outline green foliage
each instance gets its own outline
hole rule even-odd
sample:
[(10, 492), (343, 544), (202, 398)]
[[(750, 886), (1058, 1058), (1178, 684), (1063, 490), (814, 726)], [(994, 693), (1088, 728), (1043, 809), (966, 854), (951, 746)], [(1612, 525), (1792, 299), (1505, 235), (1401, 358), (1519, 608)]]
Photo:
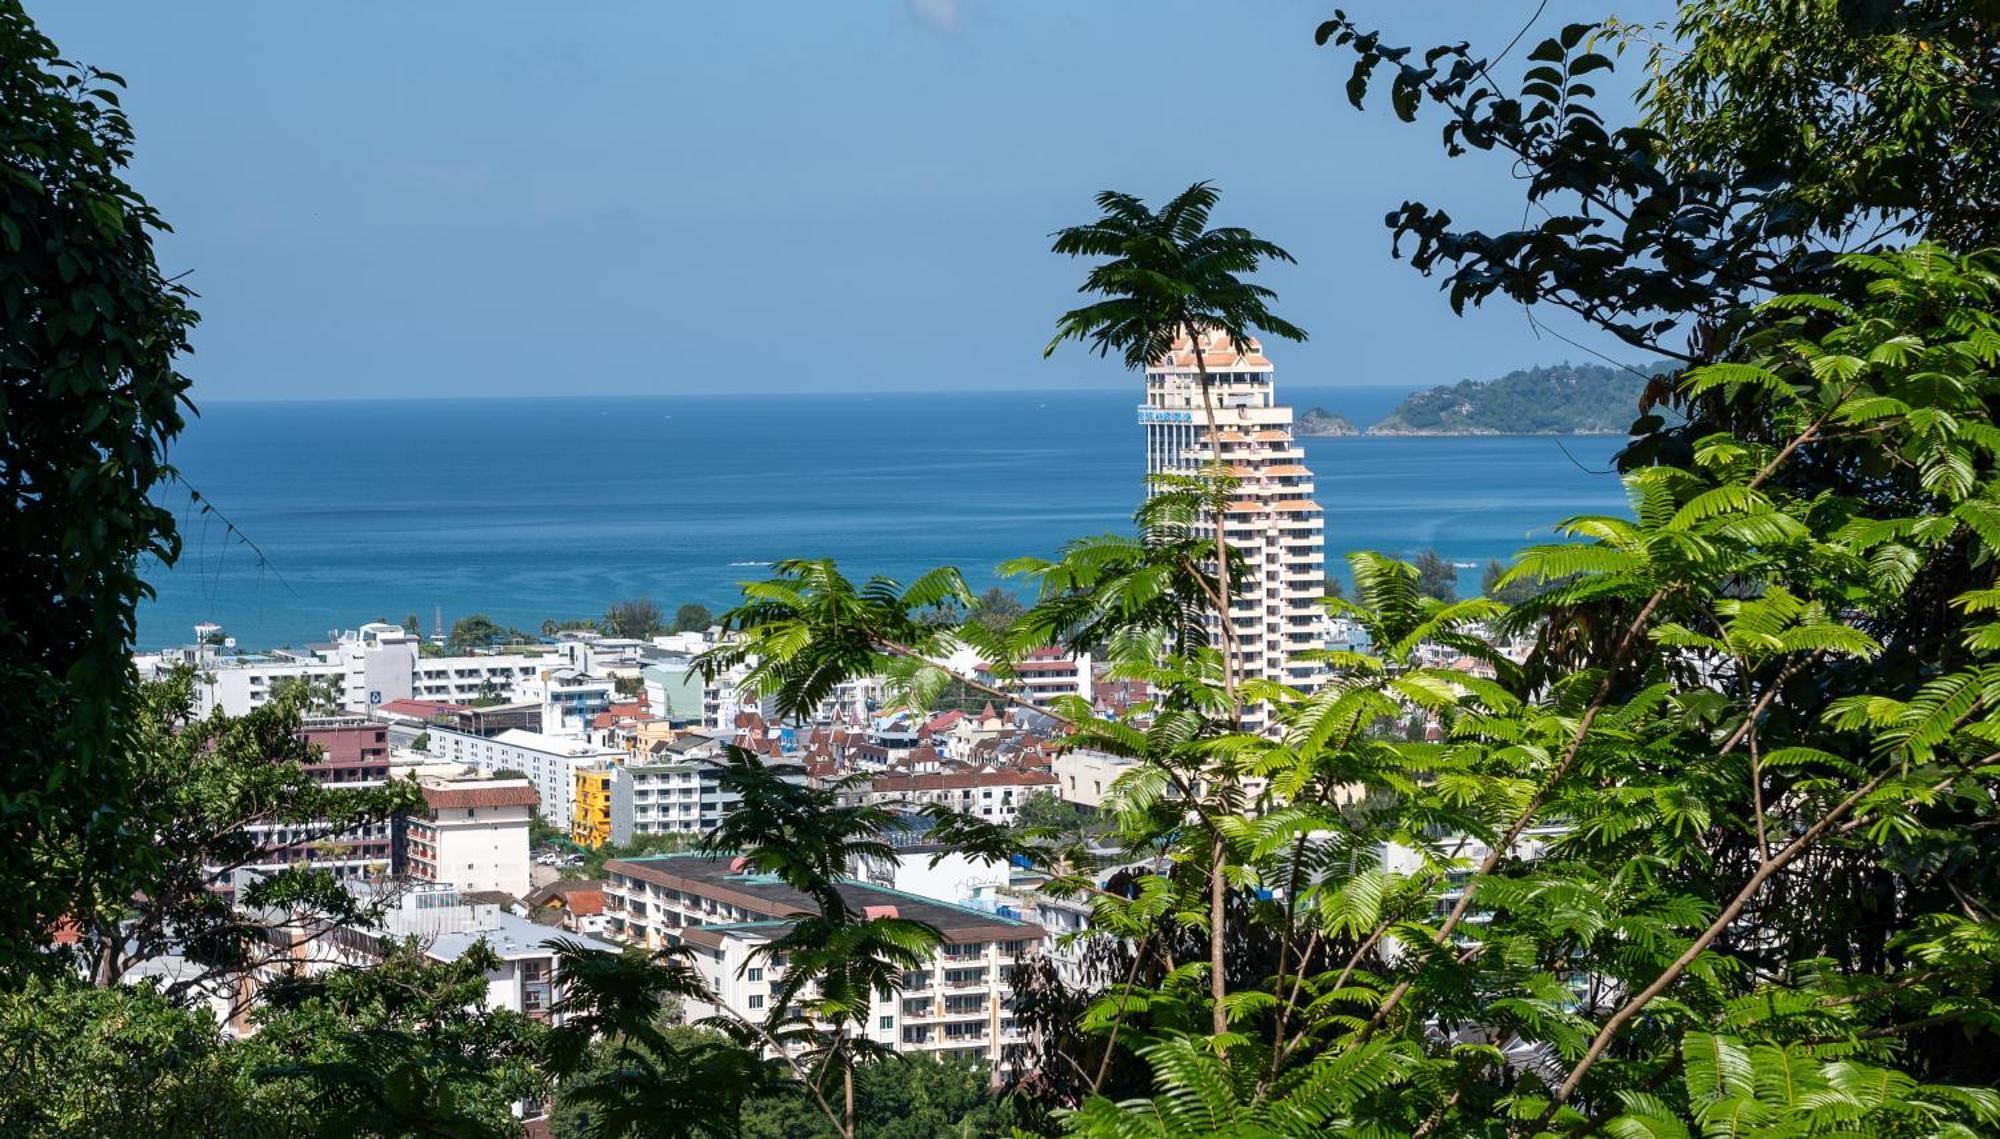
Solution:
[(744, 603), (719, 617), (726, 638), (696, 661), (705, 678), (712, 679), (741, 665), (748, 668), (737, 684), (746, 691), (774, 698), (779, 716), (809, 718), (843, 681), (860, 676), (884, 676), (894, 695), (922, 708), (928, 706), (926, 697), (941, 690), (949, 678), (929, 660), (948, 655), (964, 638), (997, 649), (1006, 660), (1006, 649), (974, 623), (956, 627), (926, 619), (944, 603), (968, 609), (973, 600), (963, 578), (954, 570), (932, 571), (906, 586), (879, 575), (857, 586), (827, 560), (786, 560), (775, 564), (771, 580), (744, 585)]
[(1534, 583), (1524, 579), (1506, 580), (1508, 567), (1499, 561), (1490, 559), (1482, 571), (1481, 584), (1481, 595), (1505, 605), (1514, 605), (1531, 597), (1535, 592)]
[(643, 857), (651, 855), (680, 853), (690, 849), (698, 843), (697, 835), (677, 832), (635, 834), (630, 841), (622, 844), (608, 841), (595, 848), (583, 852), (583, 862), (576, 872), (581, 877), (589, 879), (602, 878), (605, 864), (608, 860)]
[[(761, 1032), (766, 1039), (796, 1050), (792, 1062), (800, 1082), (813, 1088), (816, 1104), (846, 1139), (858, 1136), (854, 1098), (857, 1065), (886, 1051), (868, 1036), (875, 999), (900, 993), (905, 972), (928, 965), (944, 936), (927, 923), (893, 916), (866, 917), (854, 908), (842, 888), (850, 865), (894, 856), (883, 837), (892, 819), (884, 808), (843, 802), (862, 776), (821, 788), (795, 781), (746, 750), (730, 747), (720, 782), (742, 800), (703, 841), (713, 855), (736, 853), (755, 871), (770, 874), (812, 900), (814, 910), (796, 915), (782, 932), (753, 950), (753, 961), (781, 964)], [(837, 1073), (842, 1090), (840, 1110), (831, 1106), (830, 1077)]]
[(290, 676), (273, 678), (269, 694), (273, 700), (288, 701), (297, 707), (301, 713), (309, 715), (333, 715), (342, 711), (342, 686), (339, 680), (329, 677)]
[(517, 629), (500, 625), (484, 614), (471, 614), (454, 622), (448, 635), (445, 647), (449, 654), (464, 654), (473, 650), (490, 648), (504, 644), (525, 642), (531, 638)]
[(487, 1007), (487, 973), (501, 963), (483, 941), (452, 962), (429, 961), (413, 943), (395, 947), (379, 965), (281, 981), (267, 988), (264, 1003), (254, 1015), (259, 1032), (241, 1048), (259, 1061), (252, 1076), (288, 1109), (272, 1118), (281, 1133), (332, 1136), (439, 1134), (479, 1137), (513, 1137), (521, 1132), (513, 1107), (522, 1099), (545, 1097), (548, 1085), (537, 1065), (544, 1029), (525, 1015)]
[(1420, 552), (1412, 562), (1417, 573), (1416, 588), (1420, 594), (1440, 601), (1449, 602), (1456, 599), (1457, 569), (1451, 562), (1443, 557), (1434, 549), (1427, 549)]
[[(1415, 667), (1414, 650), (1500, 610), (1492, 600), (1448, 604), (1420, 594), (1415, 568), (1357, 557), (1357, 601), (1330, 603), (1367, 627), (1374, 654), (1327, 654), (1337, 680), (1309, 698), (1262, 689), (1282, 706), (1283, 739), (1233, 742), (1196, 726), (1140, 750), (1169, 777), (1121, 780), (1120, 823), (1158, 817), (1148, 788), (1181, 785), (1225, 762), (1270, 781), (1263, 808), (1227, 822), (1231, 880), (1296, 899), (1271, 911), (1289, 948), (1274, 979), (1229, 993), (1230, 1033), (1203, 1040), (1153, 1019), (1202, 990), (1181, 985), (1107, 995), (1084, 1021), (1109, 1032), (1136, 996), (1147, 1018), (1125, 1026), (1156, 1075), (1155, 1095), (1135, 1104), (1088, 1097), (1064, 1122), (1077, 1135), (1172, 1134), (1618, 1135), (1976, 1134), (2000, 1122), (1991, 1062), (1965, 1048), (2000, 1031), (1999, 875), (1980, 869), (1976, 837), (2000, 801), (1990, 620), (2000, 589), (1960, 593), (1920, 644), (1950, 645), (1914, 678), (1884, 664), (1911, 579), (1969, 557), (1989, 582), (2000, 544), (1983, 503), (2000, 493), (2000, 433), (1987, 426), (2000, 386), (2000, 256), (1957, 258), (1926, 247), (1844, 263), (1870, 278), (1863, 307), (1773, 300), (1743, 362), (1691, 371), (1685, 385), (1755, 384), (1769, 421), (1794, 443), (1762, 447), (1722, 433), (1702, 439), (1690, 469), (1651, 467), (1625, 476), (1636, 518), (1574, 518), (1570, 544), (1532, 548), (1493, 584), (1541, 583), (1508, 617), (1539, 636), (1535, 660), (1492, 681)], [(1861, 439), (1899, 456), (1924, 495), (1897, 499), (1796, 486), (1784, 472)], [(1438, 722), (1442, 744), (1373, 738), (1361, 726), (1415, 710)], [(1089, 723), (1093, 746), (1133, 737), (1122, 725)], [(1180, 859), (1205, 859), (1207, 842), (1178, 837)], [(1409, 854), (1385, 864), (1381, 843)]]
[(1512, 435), (1571, 434), (1625, 434), (1639, 415), (1640, 399), (1660, 367), (1630, 368), (1586, 363), (1556, 365), (1514, 371), (1493, 380), (1465, 380), (1454, 386), (1439, 386), (1416, 392), (1405, 398), (1386, 418), (1369, 429), (1371, 434), (1489, 434)]
[(684, 603), (676, 609), (670, 632), (702, 632), (715, 625), (715, 618), (706, 606), (699, 603)]
[[(0, 773), (0, 810), (8, 840), (0, 844), (0, 970), (50, 962), (37, 952), (50, 925), (73, 907), (76, 867), (112, 861), (131, 792), (118, 758), (134, 681), (130, 657), (138, 603), (149, 592), (137, 571), (141, 557), (171, 565), (181, 548), (172, 513), (158, 497), (176, 477), (165, 449), (183, 428), (188, 380), (175, 369), (196, 319), (187, 289), (164, 278), (155, 261), (152, 236), (168, 226), (123, 177), (134, 147), (131, 127), (120, 105), (121, 77), (62, 59), (14, 0), (0, 4), (0, 409), (0, 535), (10, 561), (0, 599), (0, 692), (11, 743)], [(121, 868), (135, 887), (150, 873), (151, 858), (141, 852)]]
[(1088, 809), (1063, 799), (1054, 793), (1044, 790), (1028, 796), (1018, 804), (1015, 825), (1017, 830), (1036, 830), (1069, 835), (1079, 834), (1092, 822), (1092, 816)]
[[(857, 1133), (870, 1139), (1000, 1139), (1011, 1134), (1009, 1104), (993, 1094), (987, 1070), (916, 1053), (859, 1068), (856, 1079)], [(837, 1134), (805, 1093), (794, 1090), (761, 1096), (747, 1103), (742, 1118), (742, 1139), (824, 1139)]]
[[(1854, 1125), (1867, 1134), (1974, 1135), (1999, 1120), (1989, 1043), (2000, 1026), (2000, 877), (1981, 847), (2000, 800), (1995, 724), (2000, 496), (2000, 257), (1918, 249), (1842, 260), (1862, 301), (1782, 296), (1739, 318), (1733, 358), (1689, 370), (1676, 399), (1728, 398), (1756, 408), (1754, 433), (1713, 432), (1694, 441), (1687, 464), (1629, 471), (1630, 517), (1579, 517), (1481, 584), (1514, 600), (1438, 598), (1419, 567), (1368, 554), (1351, 559), (1355, 598), (1326, 604), (1364, 629), (1370, 651), (1316, 653), (1334, 679), (1312, 695), (1253, 680), (1243, 695), (1274, 706), (1278, 733), (1238, 732), (1225, 673), (1187, 615), (1213, 603), (1192, 529), (1202, 491), (1170, 489), (1155, 542), (1078, 542), (1060, 561), (1010, 565), (1042, 586), (1035, 606), (1009, 625), (1008, 640), (1110, 646), (1114, 675), (1143, 680), (1156, 696), (1122, 720), (1065, 701), (1070, 744), (1135, 759), (1106, 804), (1126, 857), (1156, 872), (1113, 892), (1085, 874), (1059, 874), (1049, 888), (1090, 898), (1096, 925), (1136, 946), (1125, 975), (1107, 977), (1071, 1023), (1098, 1048), (1060, 1052), (1084, 1080), (1063, 1125), (1075, 1134), (1788, 1135)], [(822, 646), (850, 636), (857, 669), (877, 663), (867, 632), (908, 620), (912, 604), (885, 588), (876, 608), (798, 605), (757, 651), (774, 685), (835, 685), (850, 675)], [(869, 825), (829, 789), (772, 791), (758, 865), (806, 886), (838, 864), (792, 854), (865, 843)], [(1231, 977), (1228, 954), (1156, 953), (1179, 937), (1215, 938), (1217, 897), (1236, 902), (1277, 946), (1269, 972)], [(820, 927), (802, 936), (829, 999), (881, 984), (859, 966), (862, 931)], [(1096, 1095), (1120, 1051), (1151, 1066), (1152, 1094), (1132, 1102)], [(1500, 656), (1476, 631), (1498, 620), (1536, 640), (1525, 666)], [(1490, 665), (1494, 680), (1422, 664), (1438, 646)], [(1398, 739), (1378, 724), (1434, 723), (1439, 742)], [(1923, 628), (1904, 620), (1917, 584), (1934, 593)], [(954, 825), (948, 841), (984, 847), (992, 836)]]
[(576, 631), (605, 632), (603, 620), (596, 618), (573, 618), (564, 620), (552, 619), (544, 619), (539, 626), (540, 633), (546, 638), (555, 638), (566, 632)]
[(649, 598), (626, 600), (613, 604), (607, 611), (600, 623), (601, 629), (609, 636), (632, 639), (645, 639), (667, 631), (663, 610), (657, 602)]
[(1280, 247), (1238, 227), (1206, 228), (1220, 192), (1206, 182), (1190, 186), (1155, 212), (1133, 195), (1108, 190), (1098, 195), (1099, 219), (1057, 232), (1053, 251), (1064, 256), (1108, 259), (1093, 266), (1079, 292), (1105, 298), (1064, 314), (1045, 355), (1071, 339), (1086, 344), (1101, 357), (1116, 352), (1127, 368), (1138, 371), (1166, 355), (1177, 337), (1211, 329), (1222, 332), (1239, 352), (1246, 351), (1253, 330), (1302, 342), (1307, 334), (1269, 311), (1273, 291), (1241, 279), (1267, 261), (1291, 262), (1293, 258)]
[(1322, 407), (1315, 406), (1300, 414), (1296, 427), (1296, 434), (1300, 436), (1327, 437), (1351, 436), (1359, 433), (1355, 425), (1343, 416)]
[(1025, 612), (1025, 608), (1015, 594), (995, 585), (978, 596), (970, 606), (970, 618), (998, 634), (1004, 634), (1013, 621)]
[(251, 1135), (263, 1131), (259, 1093), (206, 1011), (192, 1011), (145, 985), (95, 989), (71, 979), (29, 980), (21, 988), (0, 990), (0, 1049), (7, 1077), (0, 1080), (0, 1134), (60, 1139), (139, 1135)]
[[(167, 679), (138, 686), (124, 761), (134, 796), (146, 806), (127, 811), (116, 859), (82, 868), (78, 884), (84, 899), (73, 913), (83, 937), (78, 947), (86, 972), (106, 983), (118, 980), (134, 963), (174, 949), (195, 967), (168, 987), (175, 996), (241, 973), (269, 955), (260, 923), (217, 892), (237, 870), (270, 858), (253, 825), (324, 823), (333, 834), (374, 826), (422, 805), (420, 792), (406, 781), (365, 789), (323, 784), (311, 772), (318, 755), (300, 736), (300, 692), (283, 695), (239, 718), (217, 710), (204, 719), (193, 717), (193, 675), (184, 669)], [(248, 887), (243, 903), (276, 910), (296, 920), (356, 920), (361, 912), (330, 872), (293, 865)], [(134, 893), (122, 868), (143, 858), (155, 869), (143, 892)]]
[(557, 944), (564, 993), (552, 1011), (559, 1022), (543, 1040), (544, 1068), (558, 1081), (557, 1134), (595, 1139), (701, 1139), (737, 1135), (744, 1100), (777, 1081), (774, 1073), (745, 1046), (751, 1037), (739, 1028), (734, 1036), (712, 1029), (693, 1030), (671, 1024), (680, 1000), (713, 1000), (687, 950), (648, 956), (638, 949), (613, 954), (566, 940)]

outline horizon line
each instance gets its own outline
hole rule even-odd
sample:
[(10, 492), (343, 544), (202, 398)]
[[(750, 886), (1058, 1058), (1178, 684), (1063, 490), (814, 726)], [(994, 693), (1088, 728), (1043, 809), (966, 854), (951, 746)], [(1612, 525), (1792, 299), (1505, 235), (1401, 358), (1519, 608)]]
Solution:
[[(509, 393), (505, 394), (462, 393), (458, 394), (324, 396), (242, 396), (190, 397), (197, 409), (218, 404), (407, 403), (489, 400), (493, 401), (548, 402), (585, 399), (680, 398), (705, 399), (735, 399), (763, 397), (828, 395), (847, 396), (965, 395), (1096, 393), (1122, 391), (1129, 385), (1075, 385), (1060, 387), (934, 389), (930, 388), (843, 389), (814, 388), (764, 389), (736, 392), (690, 391), (686, 392), (593, 392), (550, 394)], [(1396, 383), (1327, 383), (1323, 384), (1293, 383), (1291, 387), (1302, 389), (1416, 389), (1438, 386), (1415, 381)], [(1143, 394), (1143, 385), (1135, 380), (1132, 385)]]

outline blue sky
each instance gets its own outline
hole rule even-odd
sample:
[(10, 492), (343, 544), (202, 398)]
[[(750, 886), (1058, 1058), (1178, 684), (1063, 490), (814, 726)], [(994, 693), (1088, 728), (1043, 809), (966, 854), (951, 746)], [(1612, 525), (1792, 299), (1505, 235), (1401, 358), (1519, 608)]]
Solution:
[[(1434, 202), (1476, 225), (1519, 223), (1520, 189), (1497, 159), (1443, 159), (1435, 123), (1399, 124), (1382, 105), (1357, 114), (1341, 96), (1348, 60), (1311, 40), (1333, 3), (1028, 0), (855, 0), (749, 4), (518, 0), (353, 0), (316, 4), (207, 0), (29, 0), (28, 8), (67, 55), (125, 75), (140, 146), (134, 179), (178, 229), (161, 250), (168, 271), (190, 271), (204, 317), (189, 366), (197, 400), (1098, 386), (1126, 381), (1115, 365), (1067, 348), (1047, 362), (1040, 353), (1085, 267), (1048, 253), (1049, 232), (1091, 216), (1094, 192), (1113, 187), (1159, 199), (1205, 177), (1226, 191), (1218, 222), (1246, 225), (1290, 248), (1301, 264), (1266, 275), (1313, 341), (1278, 354), (1281, 380), (1311, 385), (1447, 383), (1585, 355), (1533, 330), (1513, 305), (1454, 319), (1435, 285), (1390, 256), (1382, 215), (1408, 197)], [(1419, 46), (1461, 38), (1497, 50), (1535, 7), (1533, 0), (1342, 0), (1349, 12)], [(1604, 12), (1611, 3), (1552, 0), (1536, 33)], [(1552, 327), (1623, 359), (1632, 354), (1551, 315)], [(1626, 18), (1659, 18), (1665, 4), (1617, 6)]]

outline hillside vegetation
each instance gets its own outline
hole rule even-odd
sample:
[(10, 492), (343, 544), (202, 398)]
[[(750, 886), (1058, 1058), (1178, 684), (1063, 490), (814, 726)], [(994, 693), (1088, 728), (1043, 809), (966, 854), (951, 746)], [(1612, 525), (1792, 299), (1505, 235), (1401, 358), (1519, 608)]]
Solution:
[(1469, 380), (1412, 393), (1390, 415), (1367, 430), (1370, 435), (1543, 434), (1625, 434), (1638, 416), (1637, 401), (1651, 373), (1647, 370), (1606, 365), (1568, 363), (1514, 371), (1494, 380)]

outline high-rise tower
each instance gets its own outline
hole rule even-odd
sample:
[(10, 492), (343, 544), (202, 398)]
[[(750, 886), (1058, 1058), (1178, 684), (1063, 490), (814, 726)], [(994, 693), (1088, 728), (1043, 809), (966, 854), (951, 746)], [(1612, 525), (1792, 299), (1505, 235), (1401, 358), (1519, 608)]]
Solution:
[[(1147, 474), (1197, 474), (1216, 457), (1239, 482), (1225, 513), (1225, 540), (1243, 555), (1247, 569), (1230, 616), (1235, 633), (1238, 677), (1274, 679), (1309, 692), (1325, 679), (1321, 665), (1293, 659), (1299, 652), (1324, 647), (1325, 614), (1316, 602), (1325, 594), (1324, 513), (1314, 498), (1313, 476), (1292, 433), (1293, 412), (1275, 400), (1273, 366), (1253, 339), (1247, 353), (1238, 354), (1224, 334), (1205, 333), (1200, 347), (1216, 423), (1216, 437), (1211, 437), (1203, 407), (1194, 345), (1183, 335), (1167, 355), (1146, 369), (1146, 400), (1138, 415), (1146, 436)], [(1247, 708), (1245, 726), (1254, 731), (1264, 726), (1267, 709)]]

